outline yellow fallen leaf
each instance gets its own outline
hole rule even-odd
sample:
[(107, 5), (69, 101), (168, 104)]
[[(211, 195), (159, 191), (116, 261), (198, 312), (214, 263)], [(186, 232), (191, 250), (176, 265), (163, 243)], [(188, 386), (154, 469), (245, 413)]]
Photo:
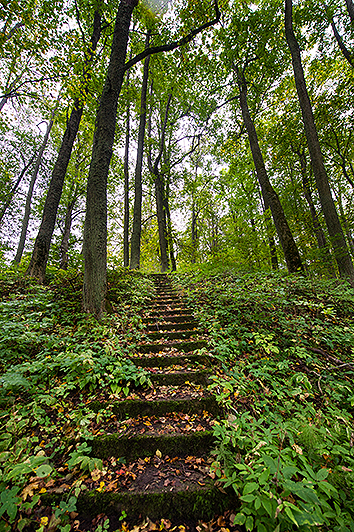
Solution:
[(160, 450), (157, 450), (155, 454), (156, 454), (157, 457), (161, 459), (162, 458), (162, 454)]

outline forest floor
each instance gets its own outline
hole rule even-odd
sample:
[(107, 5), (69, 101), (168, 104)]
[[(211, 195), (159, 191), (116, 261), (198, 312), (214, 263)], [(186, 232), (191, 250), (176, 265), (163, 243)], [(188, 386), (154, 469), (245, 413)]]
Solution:
[(113, 310), (99, 323), (81, 313), (81, 274), (63, 271), (49, 278), (47, 286), (36, 286), (18, 272), (4, 271), (0, 280), (1, 359), (0, 398), (2, 430), (0, 438), (0, 530), (123, 531), (174, 530), (221, 531), (354, 531), (354, 424), (353, 356), (354, 340), (354, 292), (346, 283), (275, 274), (190, 273), (156, 276), (122, 270), (109, 274), (109, 297)]

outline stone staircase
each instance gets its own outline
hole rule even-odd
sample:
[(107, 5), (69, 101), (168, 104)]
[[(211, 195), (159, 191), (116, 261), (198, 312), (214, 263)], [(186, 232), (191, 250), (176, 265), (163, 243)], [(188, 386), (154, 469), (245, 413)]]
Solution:
[[(135, 364), (149, 371), (153, 387), (138, 393), (137, 398), (114, 402), (112, 409), (117, 423), (125, 422), (125, 432), (116, 434), (113, 426), (109, 432), (96, 436), (92, 443), (92, 455), (110, 462), (113, 473), (103, 478), (105, 487), (102, 491), (96, 488), (82, 492), (78, 502), (78, 512), (88, 517), (103, 514), (109, 518), (112, 531), (117, 524), (119, 516), (126, 515), (130, 522), (137, 522), (148, 517), (153, 521), (167, 519), (174, 523), (197, 523), (199, 519), (208, 520), (223, 513), (232, 503), (229, 495), (214, 481), (210, 472), (211, 457), (210, 452), (213, 447), (213, 424), (221, 413), (215, 400), (206, 389), (210, 369), (211, 357), (206, 350), (198, 352), (202, 347), (207, 348), (207, 338), (195, 319), (172, 286), (166, 274), (155, 274), (153, 278), (156, 288), (156, 298), (151, 303), (147, 317), (143, 319), (145, 327), (145, 339), (138, 347), (132, 358)], [(111, 480), (115, 489), (109, 490), (107, 480)], [(125, 464), (120, 460), (124, 456)]]

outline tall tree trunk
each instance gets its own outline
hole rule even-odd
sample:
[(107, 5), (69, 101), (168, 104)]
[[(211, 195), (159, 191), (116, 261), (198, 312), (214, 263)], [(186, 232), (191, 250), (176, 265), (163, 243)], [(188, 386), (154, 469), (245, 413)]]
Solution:
[(37, 153), (34, 153), (31, 158), (29, 162), (25, 165), (17, 179), (17, 180), (13, 186), (8, 194), (0, 213), (0, 226), (2, 222), (2, 221), (7, 210), (10, 205), (13, 198), (19, 185), (22, 180), (28, 169), (32, 164), (35, 158), (36, 154)]
[(354, 67), (354, 65), (352, 55), (345, 45), (337, 29), (333, 19), (332, 18), (331, 24), (332, 30), (340, 50), (345, 58), (351, 66), (352, 67)]
[[(172, 98), (172, 92), (168, 96), (163, 123), (162, 124), (159, 150), (153, 165), (151, 155), (151, 148), (149, 149), (148, 158), (148, 164), (150, 172), (155, 176), (155, 193), (156, 201), (160, 251), (161, 271), (164, 272), (168, 270), (169, 266), (168, 249), (167, 228), (166, 205), (167, 196), (166, 195), (164, 179), (159, 170), (159, 166), (163, 153), (165, 145), (165, 137), (170, 106)], [(149, 120), (149, 138), (151, 135), (151, 120)]]
[(328, 249), (326, 240), (325, 235), (320, 223), (313, 201), (310, 188), (310, 184), (309, 179), (307, 173), (307, 167), (305, 155), (303, 152), (298, 151), (297, 153), (300, 161), (301, 172), (302, 178), (302, 184), (304, 196), (308, 204), (310, 212), (313, 225), (314, 232), (316, 237), (319, 249)]
[(74, 142), (79, 128), (90, 79), (89, 71), (100, 36), (101, 32), (101, 16), (98, 10), (94, 14), (94, 27), (91, 39), (91, 47), (88, 52), (88, 56), (85, 63), (80, 97), (76, 98), (67, 125), (53, 170), (51, 180), (44, 207), (41, 225), (35, 241), (34, 247), (30, 264), (26, 275), (37, 278), (40, 282), (44, 282), (46, 266), (48, 260), (51, 241), (55, 225), (58, 208), (60, 201), (67, 169), (70, 159)]
[(259, 145), (257, 133), (249, 111), (247, 99), (247, 88), (244, 74), (235, 66), (240, 92), (240, 102), (243, 119), (247, 132), (257, 176), (262, 192), (265, 201), (265, 205), (269, 205), (277, 232), (284, 254), (289, 273), (304, 271), (298, 249), (292, 235), (281, 204), (277, 194), (271, 185), (268, 177), (263, 158)]
[(159, 172), (157, 172), (157, 177), (155, 173), (155, 193), (158, 225), (159, 241), (160, 253), (161, 271), (166, 272), (169, 267), (168, 252), (168, 248), (166, 230), (167, 226), (166, 221), (166, 215), (164, 203), (164, 186), (162, 178)]
[[(137, 157), (135, 170), (134, 201), (133, 230), (131, 240), (131, 248), (130, 269), (135, 269), (140, 267), (141, 228), (142, 193), (142, 173), (143, 155), (145, 134), (146, 124), (147, 106), (146, 107), (150, 55), (144, 61), (143, 77), (141, 93), (139, 130), (138, 135)], [(148, 48), (151, 31), (148, 31), (145, 44), (145, 48)]]
[(271, 212), (268, 200), (263, 193), (263, 192), (258, 182), (258, 193), (259, 193), (264, 215), (264, 219), (269, 249), (270, 257), (270, 264), (272, 271), (279, 271), (279, 265), (276, 244), (274, 237), (274, 226), (272, 222)]
[[(126, 122), (125, 150), (124, 157), (124, 211), (123, 234), (123, 243), (124, 263), (124, 267), (129, 268), (129, 155), (130, 133), (130, 99), (129, 94), (127, 95)], [(130, 70), (128, 70), (126, 78), (127, 86), (129, 85), (129, 80)]]
[(331, 193), (327, 174), (325, 169), (311, 104), (307, 90), (304, 74), (301, 61), (300, 49), (293, 30), (292, 17), (292, 0), (285, 0), (285, 30), (287, 42), (291, 53), (293, 67), (296, 87), (298, 95), (311, 161), (313, 171), (328, 231), (339, 271), (340, 277), (348, 279), (354, 285), (354, 270), (351, 258), (348, 250), (343, 232)]
[(197, 221), (198, 213), (196, 213), (196, 209), (194, 199), (193, 200), (192, 209), (192, 213), (191, 230), (192, 246), (191, 263), (194, 264), (196, 263), (196, 257), (198, 242), (198, 234)]
[(31, 177), (29, 188), (27, 193), (24, 216), (22, 226), (20, 238), (16, 254), (14, 260), (14, 262), (20, 263), (22, 256), (25, 244), (27, 233), (28, 226), (31, 210), (31, 205), (33, 192), (35, 184), (45, 148), (46, 148), (51, 130), (54, 122), (55, 109), (52, 113), (52, 116), (47, 126), (46, 132), (41, 146), (39, 150), (33, 171)]
[(132, 13), (136, 3), (131, 1), (121, 0), (117, 11), (110, 60), (97, 114), (93, 143), (92, 155), (89, 172), (87, 188), (86, 213), (84, 232), (84, 243), (83, 247), (85, 266), (83, 294), (83, 305), (85, 310), (99, 317), (104, 309), (106, 290), (107, 226), (107, 180), (113, 145), (116, 125), (117, 105), (124, 77), (124, 67), (129, 34), (129, 29)]
[(173, 240), (172, 223), (169, 206), (168, 201), (168, 194), (167, 196), (167, 202), (165, 206), (166, 215), (167, 221), (167, 235), (168, 245), (171, 263), (172, 271), (176, 271), (177, 269), (176, 260), (174, 252)]
[(64, 270), (68, 270), (69, 254), (68, 256), (69, 245), (69, 241), (71, 230), (73, 209), (76, 202), (76, 196), (68, 203), (66, 211), (64, 230), (63, 235), (60, 246), (60, 263), (59, 268)]
[(346, 1), (347, 9), (349, 15), (351, 20), (351, 24), (354, 25), (354, 4), (352, 0), (344, 0)]

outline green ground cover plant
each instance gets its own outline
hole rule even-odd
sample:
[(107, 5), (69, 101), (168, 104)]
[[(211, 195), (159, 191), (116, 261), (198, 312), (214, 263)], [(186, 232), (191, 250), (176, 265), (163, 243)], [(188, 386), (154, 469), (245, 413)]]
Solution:
[(208, 273), (196, 271), (177, 275), (183, 294), (212, 337), (213, 353), (220, 363), (209, 387), (226, 410), (225, 420), (216, 425), (214, 434), (218, 442), (213, 467), (217, 478), (237, 493), (241, 505), (234, 521), (248, 530), (260, 532), (315, 531), (349, 532), (354, 530), (354, 426), (353, 422), (354, 404), (354, 313), (354, 291), (346, 282), (313, 280), (298, 276), (286, 276), (279, 274), (256, 274)]
[(100, 323), (81, 312), (82, 275), (75, 272), (61, 272), (50, 274), (46, 286), (36, 286), (18, 270), (3, 271), (0, 278), (0, 372), (0, 421), (1, 425), (0, 450), (0, 530), (23, 530), (29, 527), (38, 530), (70, 530), (69, 513), (75, 511), (77, 498), (82, 488), (79, 481), (71, 493), (62, 497), (54, 509), (50, 523), (45, 516), (39, 523), (36, 515), (41, 493), (34, 494), (35, 483), (44, 478), (49, 481), (71, 472), (102, 470), (102, 462), (91, 455), (90, 439), (93, 435), (86, 429), (93, 419), (98, 424), (113, 414), (103, 407), (93, 412), (87, 405), (99, 391), (125, 397), (133, 387), (150, 385), (146, 371), (136, 367), (127, 357), (141, 336), (141, 309), (154, 294), (153, 283), (141, 273), (129, 273), (122, 269), (109, 274), (109, 289), (110, 311)]

